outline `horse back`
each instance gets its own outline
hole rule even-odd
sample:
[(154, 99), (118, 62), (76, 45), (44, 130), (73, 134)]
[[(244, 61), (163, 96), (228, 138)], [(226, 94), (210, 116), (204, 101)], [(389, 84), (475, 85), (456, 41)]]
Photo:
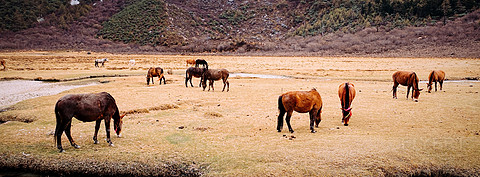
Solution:
[(314, 89), (310, 90), (312, 91), (292, 91), (282, 94), (282, 102), (286, 110), (289, 111), (295, 110), (297, 112), (301, 113), (305, 113), (309, 112), (313, 109), (320, 109), (322, 106), (322, 102), (321, 97), (318, 92)]
[(402, 85), (407, 86), (411, 84), (412, 84), (411, 75), (415, 72), (401, 71), (396, 71), (392, 76), (393, 81)]
[(97, 120), (102, 119), (106, 116), (112, 116), (118, 109), (115, 101), (113, 97), (109, 93), (105, 92), (100, 93), (84, 94), (70, 94), (66, 95), (58, 100), (55, 109), (56, 112), (64, 116), (69, 117), (74, 117), (81, 121), (88, 122)]
[(429, 80), (430, 82), (435, 81), (443, 81), (445, 78), (445, 72), (441, 70), (435, 70), (431, 72), (429, 76)]

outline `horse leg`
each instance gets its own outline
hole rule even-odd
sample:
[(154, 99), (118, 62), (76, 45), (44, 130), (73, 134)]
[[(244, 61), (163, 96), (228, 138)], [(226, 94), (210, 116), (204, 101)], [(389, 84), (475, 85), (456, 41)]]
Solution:
[(435, 92), (437, 92), (437, 81), (435, 81)]
[(57, 144), (57, 148), (58, 148), (60, 153), (65, 151), (63, 149), (62, 147), (61, 138), (61, 137), (65, 128), (65, 126), (61, 120), (62, 119), (60, 115), (57, 113), (56, 113), (57, 118), (57, 122), (55, 132), (55, 140)]
[(97, 139), (98, 132), (100, 127), (101, 121), (101, 119), (96, 121), (94, 136), (93, 135), (94, 144), (98, 144), (99, 143)]
[(163, 74), (161, 79), (163, 79), (164, 83), (165, 86), (166, 84), (166, 80)]
[(114, 146), (110, 138), (110, 121), (111, 117), (109, 114), (107, 119), (106, 117), (104, 120), (105, 124), (106, 132), (107, 139), (106, 140), (109, 144), (110, 146)]
[(439, 81), (440, 85), (440, 90), (442, 90), (443, 85), (443, 81)]
[(80, 149), (80, 146), (76, 144), (71, 135), (71, 120), (67, 125), (65, 131), (65, 133), (70, 142), (73, 147), (78, 149), (79, 147)]
[(294, 131), (291, 126), (290, 121), (291, 116), (293, 112), (293, 109), (292, 111), (288, 111), (286, 117), (286, 121), (288, 128), (291, 133), (294, 133)]
[(278, 117), (277, 127), (277, 131), (280, 132), (281, 132), (281, 131), (283, 128), (283, 118), (286, 112), (287, 111), (284, 111), (280, 110), (280, 113)]
[[(406, 97), (408, 101), (408, 96), (409, 96), (409, 93), (411, 86), (407, 86), (407, 94)], [(412, 99), (413, 99), (413, 90), (412, 90)], [(412, 89), (414, 89), (412, 88)]]
[(146, 79), (147, 83), (148, 86), (150, 81), (149, 77), (148, 76)]
[(396, 94), (398, 85), (397, 81), (396, 83), (395, 81), (392, 89), (393, 91), (393, 98), (396, 99), (397, 99), (397, 95)]
[(314, 130), (314, 126), (315, 112), (316, 111), (312, 110), (309, 112), (310, 120), (310, 127), (311, 133), (315, 133), (316, 131)]
[(209, 87), (208, 91), (210, 91), (210, 86), (212, 89), (212, 93), (214, 90), (214, 86), (213, 88), (214, 80), (210, 80), (209, 83)]

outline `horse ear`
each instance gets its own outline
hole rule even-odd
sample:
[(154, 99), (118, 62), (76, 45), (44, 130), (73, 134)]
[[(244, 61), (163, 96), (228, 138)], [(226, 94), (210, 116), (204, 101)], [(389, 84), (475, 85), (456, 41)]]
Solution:
[(121, 120), (126, 114), (126, 113), (122, 115), (120, 117)]

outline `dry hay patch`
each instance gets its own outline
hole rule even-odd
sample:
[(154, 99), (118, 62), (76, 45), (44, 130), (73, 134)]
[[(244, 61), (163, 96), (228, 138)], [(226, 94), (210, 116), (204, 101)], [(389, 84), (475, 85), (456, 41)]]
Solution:
[(223, 115), (217, 112), (209, 111), (210, 112), (205, 112), (204, 115), (204, 117), (209, 118), (219, 117), (223, 117)]
[(178, 109), (179, 107), (178, 105), (174, 104), (163, 104), (158, 106), (147, 108), (142, 108), (130, 110), (122, 112), (122, 114), (137, 114), (146, 113), (150, 113), (150, 111), (165, 110), (174, 109)]

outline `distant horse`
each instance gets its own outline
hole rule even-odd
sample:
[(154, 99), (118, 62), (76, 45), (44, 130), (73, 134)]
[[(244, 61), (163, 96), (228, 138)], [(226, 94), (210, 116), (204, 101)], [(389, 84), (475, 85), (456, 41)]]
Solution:
[(102, 58), (104, 59), (96, 59), (95, 62), (95, 67), (99, 67), (98, 64), (101, 63), (102, 65), (102, 67), (104, 67), (104, 63), (109, 60), (106, 58)]
[(293, 91), (287, 92), (278, 97), (278, 108), (280, 111), (278, 118), (277, 131), (281, 132), (283, 125), (283, 117), (287, 112), (286, 118), (286, 122), (289, 130), (292, 134), (294, 131), (291, 126), (290, 121), (293, 111), (301, 113), (309, 113), (310, 119), (310, 127), (311, 133), (315, 133), (314, 127), (314, 121), (317, 128), (319, 123), (321, 122), (321, 118), (322, 100), (320, 95), (315, 88), (309, 91)]
[(185, 84), (188, 89), (188, 84), (187, 84), (190, 79), (191, 88), (192, 87), (193, 87), (192, 81), (192, 77), (200, 78), (199, 88), (200, 87), (201, 87), (202, 80), (202, 76), (203, 74), (206, 70), (206, 68), (190, 67), (186, 70), (185, 83)]
[(130, 60), (129, 59), (129, 64), (127, 65), (131, 66), (135, 66), (136, 63), (134, 59)]
[(3, 67), (3, 70), (6, 70), (6, 64), (5, 66), (6, 62), (3, 58), (1, 61), (0, 59), (0, 63)]
[(437, 91), (437, 80), (440, 84), (440, 90), (442, 90), (443, 82), (445, 78), (445, 72), (441, 70), (435, 70), (431, 72), (428, 77), (429, 79), (429, 83), (427, 85), (428, 93), (430, 93), (432, 89), (432, 82), (435, 82), (435, 91)]
[(204, 68), (206, 69), (203, 74), (201, 79), (203, 88), (204, 91), (206, 87), (206, 82), (208, 79), (209, 83), (209, 87), (208, 91), (210, 91), (210, 86), (212, 89), (213, 92), (214, 90), (214, 86), (213, 88), (214, 81), (222, 79), (224, 86), (222, 92), (225, 90), (225, 86), (227, 86), (227, 93), (229, 90), (229, 84), (228, 80), (229, 74), (228, 70), (224, 69), (208, 69)]
[(199, 67), (199, 65), (203, 65), (204, 68), (208, 69), (208, 63), (203, 59), (197, 59), (195, 62), (195, 67)]
[(341, 103), (342, 109), (343, 118), (342, 119), (342, 124), (343, 122), (345, 126), (348, 126), (349, 120), (352, 114), (351, 111), (351, 103), (355, 97), (356, 92), (355, 91), (354, 84), (347, 82), (348, 83), (343, 83), (339, 85), (339, 89), (338, 92)]
[(401, 71), (396, 71), (392, 76), (394, 82), (393, 89), (393, 98), (397, 99), (396, 91), (399, 84), (404, 85), (402, 86), (407, 86), (407, 100), (409, 93), (411, 87), (412, 89), (412, 99), (416, 102), (418, 102), (418, 98), (420, 94), (420, 91), (424, 89), (418, 89), (418, 84), (419, 80), (415, 72)]
[(154, 84), (154, 80), (153, 77), (158, 77), (159, 79), (160, 84), (158, 85), (161, 85), (161, 82), (163, 78), (164, 84), (166, 84), (165, 81), (164, 72), (162, 68), (158, 67), (155, 68), (151, 67), (150, 67), (147, 73), (146, 79), (147, 81), (147, 85), (149, 85), (150, 77), (152, 81), (152, 84)]
[(186, 66), (191, 65), (191, 66), (196, 64), (196, 61), (193, 59), (187, 59), (186, 62)]
[(64, 152), (61, 142), (61, 137), (64, 131), (72, 146), (76, 148), (80, 148), (80, 146), (76, 144), (71, 135), (71, 129), (72, 117), (84, 122), (89, 122), (96, 121), (94, 137), (93, 135), (94, 144), (98, 144), (97, 136), (101, 121), (104, 119), (107, 139), (106, 140), (112, 147), (113, 144), (110, 138), (110, 120), (113, 118), (115, 132), (119, 138), (122, 128), (122, 119), (125, 115), (120, 116), (119, 111), (114, 98), (108, 92), (100, 92), (102, 93), (84, 94), (69, 94), (64, 96), (58, 100), (55, 107), (56, 123), (56, 127), (54, 137), (58, 148), (60, 152)]

